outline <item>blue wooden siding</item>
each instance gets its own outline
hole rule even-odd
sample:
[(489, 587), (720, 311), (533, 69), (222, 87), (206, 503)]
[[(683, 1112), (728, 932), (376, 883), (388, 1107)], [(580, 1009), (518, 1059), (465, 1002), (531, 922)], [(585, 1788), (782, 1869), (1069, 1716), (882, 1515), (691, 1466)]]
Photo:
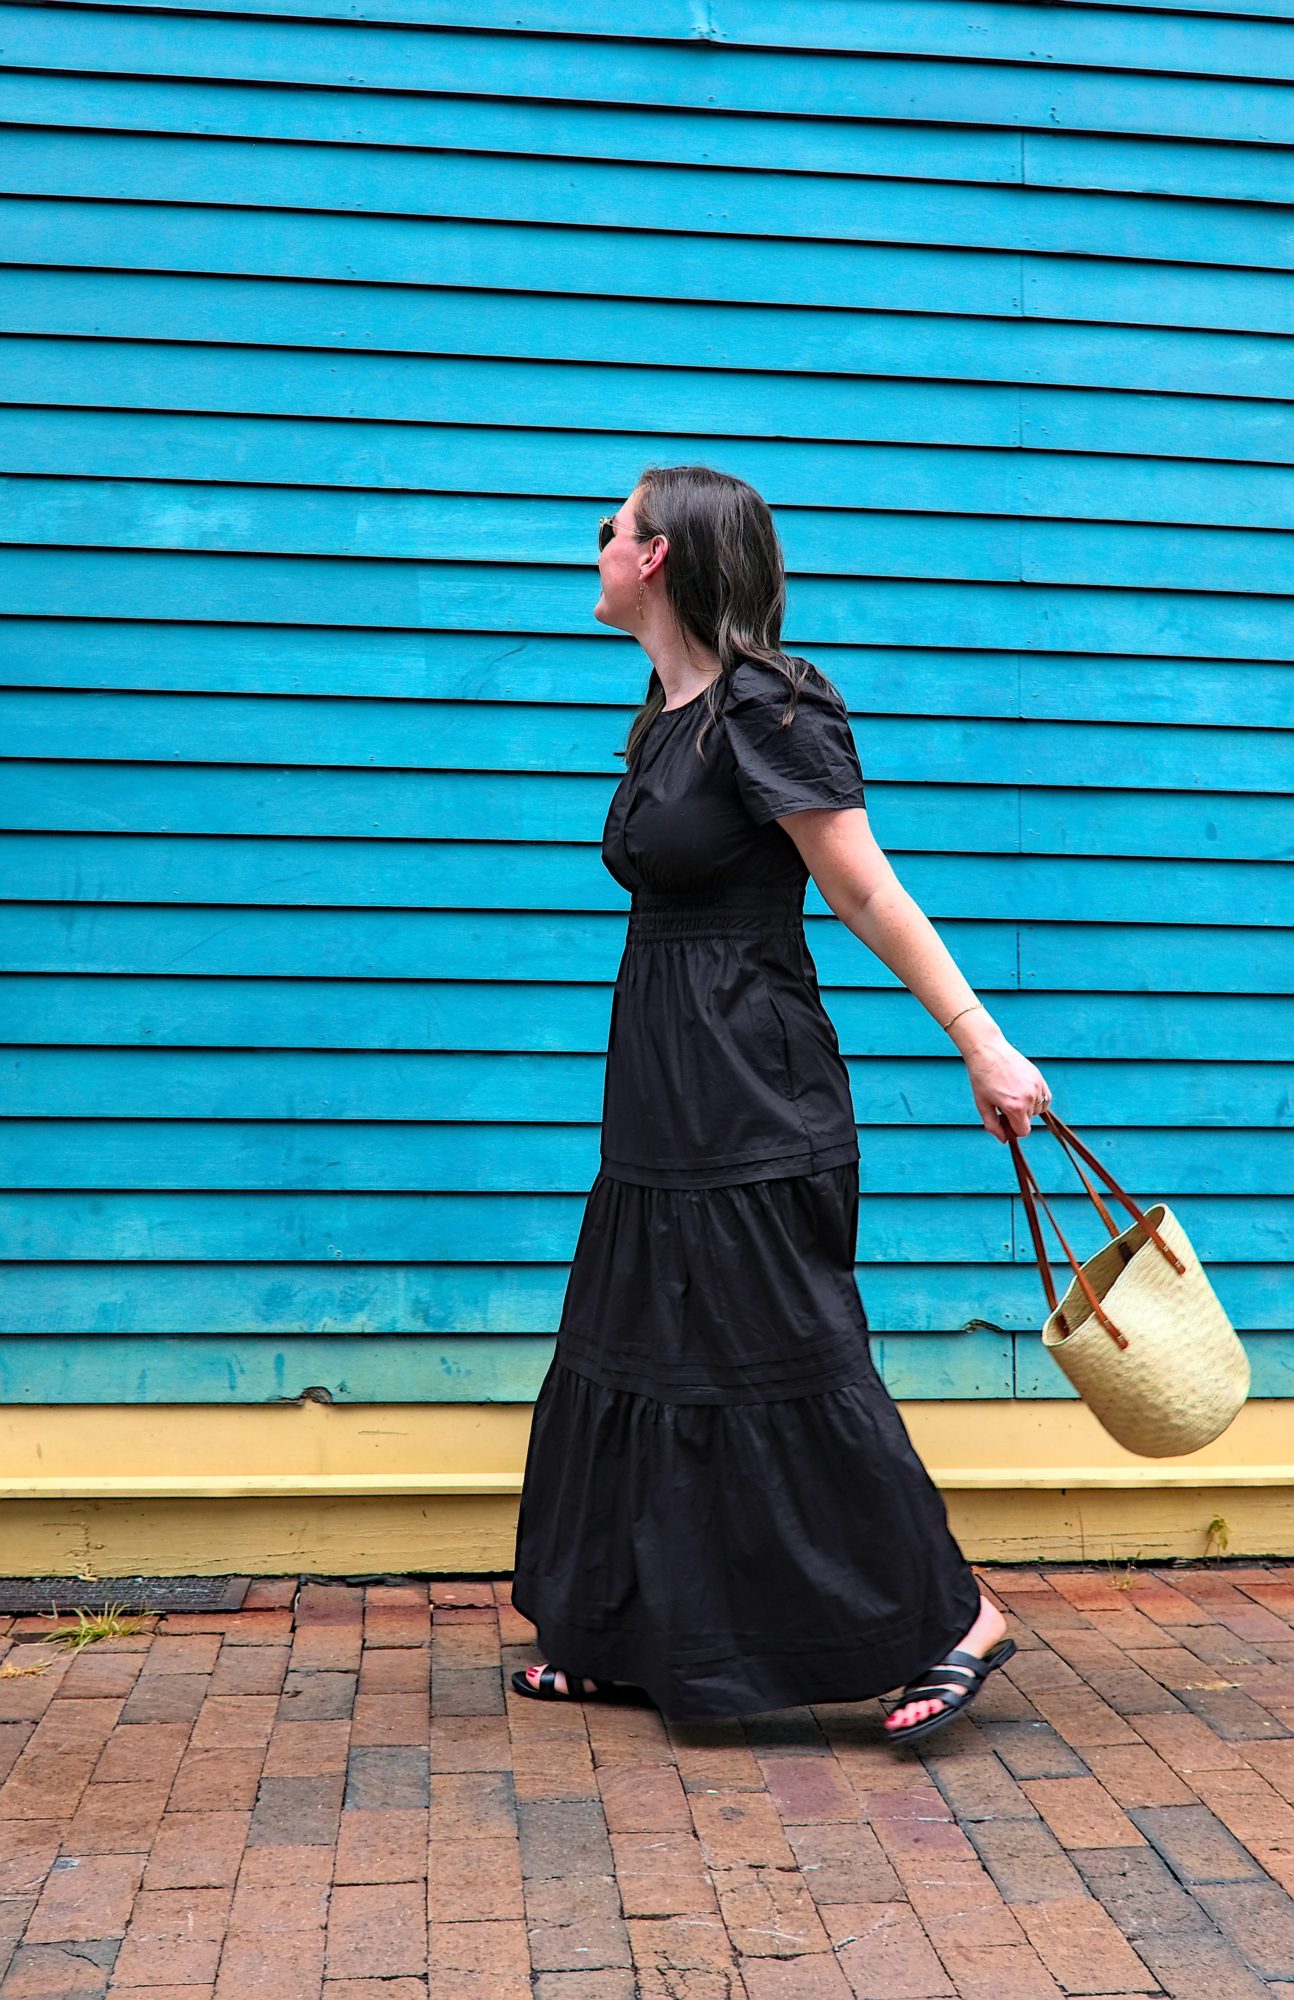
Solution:
[[(1290, 1195), (1294, 1192), (1294, 618), (1294, 6), (956, 4), (958, 0), (663, 0), (632, 28), (581, 0), (386, 1), (380, 9), (173, 5), (1, 7), (0, 152), (7, 246), (0, 284), (4, 904), (0, 916), (0, 1400), (258, 1401), (323, 1386), (339, 1399), (525, 1400), (542, 1379), (597, 1142), (603, 1047), (627, 899), (599, 864), (600, 827), (646, 660), (593, 623), (595, 521), (648, 463), (702, 458), (753, 480), (773, 504), (791, 572), (787, 634), (848, 696), (878, 838), (1012, 1038), (1044, 1067), (1061, 1107), (1133, 1191), (1174, 1202), (1248, 1345), (1259, 1395), (1294, 1394)], [(952, 1045), (809, 889), (809, 936), (852, 1078), (863, 1154), (858, 1273), (885, 1379), (903, 1397), (1068, 1395), (1036, 1337), (1042, 1299), (1006, 1153), (981, 1131)], [(1030, 1156), (1085, 1246), (1096, 1240), (1068, 1170), (1041, 1135)]]

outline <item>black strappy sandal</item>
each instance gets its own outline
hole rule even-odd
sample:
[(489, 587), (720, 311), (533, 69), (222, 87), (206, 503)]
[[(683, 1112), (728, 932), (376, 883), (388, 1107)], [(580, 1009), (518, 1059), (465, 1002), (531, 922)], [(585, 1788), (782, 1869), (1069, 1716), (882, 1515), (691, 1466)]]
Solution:
[[(556, 1687), (556, 1674), (560, 1670), (546, 1663), (540, 1672), (538, 1685), (532, 1685), (526, 1678), (525, 1670), (515, 1670), (511, 1676), (512, 1686), (520, 1693), (533, 1699), (575, 1702), (599, 1701), (644, 1706), (649, 1699), (643, 1690), (631, 1684), (572, 1674), (567, 1675), (568, 1691), (564, 1693)], [(593, 1691), (572, 1691), (570, 1685), (574, 1680), (592, 1679), (594, 1683)]]
[(953, 1649), (947, 1657), (904, 1688), (900, 1698), (887, 1707), (882, 1703), (887, 1717), (914, 1701), (937, 1698), (945, 1705), (927, 1718), (894, 1730), (884, 1729), (885, 1740), (905, 1742), (927, 1735), (953, 1721), (972, 1701), (990, 1672), (1000, 1666), (1017, 1651), (1013, 1638), (1004, 1637), (987, 1654), (980, 1656), (961, 1648)]

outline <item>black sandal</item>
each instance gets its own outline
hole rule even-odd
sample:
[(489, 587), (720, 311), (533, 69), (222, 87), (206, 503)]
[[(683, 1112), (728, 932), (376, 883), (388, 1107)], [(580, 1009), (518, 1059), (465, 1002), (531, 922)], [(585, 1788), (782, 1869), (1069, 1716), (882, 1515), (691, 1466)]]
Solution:
[[(1009, 1659), (1017, 1650), (1015, 1640), (1005, 1636), (983, 1657), (959, 1647), (903, 1690), (900, 1698), (888, 1707), (882, 1702), (887, 1717), (915, 1701), (937, 1698), (945, 1705), (930, 1716), (894, 1730), (884, 1729), (886, 1740), (906, 1741), (925, 1736), (952, 1721), (974, 1698), (989, 1673)], [(952, 1684), (944, 1683), (945, 1674)], [(960, 1677), (960, 1686), (952, 1676)]]
[[(564, 1693), (556, 1687), (556, 1674), (560, 1670), (546, 1663), (541, 1670), (537, 1687), (527, 1680), (525, 1670), (515, 1670), (510, 1679), (515, 1690), (528, 1697), (542, 1700), (622, 1702), (641, 1706), (647, 1699), (643, 1690), (631, 1684), (599, 1679), (592, 1676), (567, 1675), (568, 1691)], [(593, 1691), (571, 1692), (571, 1681), (589, 1679), (594, 1681)]]

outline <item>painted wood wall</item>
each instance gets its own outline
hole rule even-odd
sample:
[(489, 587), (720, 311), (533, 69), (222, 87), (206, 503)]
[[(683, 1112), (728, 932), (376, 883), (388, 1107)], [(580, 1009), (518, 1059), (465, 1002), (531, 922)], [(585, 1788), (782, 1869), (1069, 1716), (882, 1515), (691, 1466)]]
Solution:
[[(340, 1400), (529, 1400), (546, 1367), (584, 1194), (596, 1170), (603, 1053), (627, 899), (599, 864), (600, 827), (648, 664), (632, 642), (595, 625), (595, 527), (648, 463), (703, 459), (755, 481), (773, 505), (792, 573), (787, 634), (848, 696), (878, 838), (1012, 1038), (1045, 1068), (1059, 1107), (1134, 1192), (1173, 1201), (1253, 1355), (1256, 1396), (1294, 1390), (1291, 781), (1294, 596), (1294, 0), (1251, 0), (1247, 11), (991, 0), (665, 0), (630, 17), (580, 0), (169, 3), (168, 8), (2, 6), (4, 678), (0, 1397), (7, 1401), (260, 1401), (321, 1384)], [(808, 934), (851, 1073), (863, 1151), (859, 1275), (887, 1382), (905, 1398), (1067, 1395), (1036, 1337), (1042, 1301), (1006, 1150), (983, 1133), (952, 1045), (810, 889)], [(1041, 1133), (1030, 1156), (1086, 1248), (1100, 1227)]]

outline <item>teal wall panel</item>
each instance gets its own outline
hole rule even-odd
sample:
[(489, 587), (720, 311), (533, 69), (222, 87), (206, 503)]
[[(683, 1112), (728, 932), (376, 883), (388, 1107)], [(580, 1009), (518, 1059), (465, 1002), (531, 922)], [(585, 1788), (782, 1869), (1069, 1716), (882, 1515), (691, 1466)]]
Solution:
[[(1013, 1040), (1044, 1067), (1061, 1108), (1135, 1194), (1172, 1200), (1250, 1350), (1256, 1395), (1294, 1395), (1294, 645), (1294, 0), (1052, 7), (1007, 0), (724, 0), (668, 0), (631, 24), (576, 0), (384, 2), (182, 0), (166, 10), (1, 6), (0, 529), (0, 1401), (261, 1401), (318, 1387), (339, 1400), (530, 1400), (541, 1382), (596, 1149), (609, 999), (628, 899), (599, 865), (600, 828), (646, 661), (592, 621), (594, 524), (650, 461), (707, 460), (755, 482), (773, 505), (789, 566), (787, 641), (829, 671), (849, 700), (877, 837)], [(809, 889), (807, 933), (850, 1072), (863, 1157), (857, 1275), (880, 1369), (896, 1396), (1045, 1399), (1073, 1393), (1036, 1338), (1043, 1300), (1006, 1153), (983, 1132), (948, 1039)], [(1030, 1154), (1068, 1232), (1095, 1248), (1100, 1225), (1042, 1134)]]

